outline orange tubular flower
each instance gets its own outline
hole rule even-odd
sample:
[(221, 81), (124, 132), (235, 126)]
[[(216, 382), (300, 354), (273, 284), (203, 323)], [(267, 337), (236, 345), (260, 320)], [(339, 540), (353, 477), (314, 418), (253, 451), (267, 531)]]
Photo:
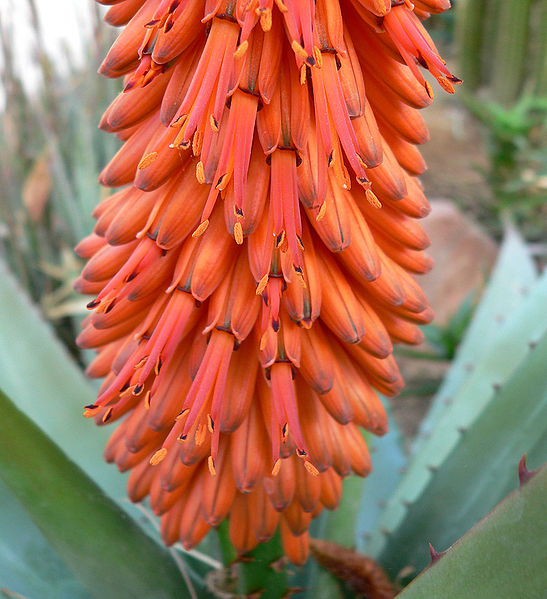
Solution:
[(126, 142), (100, 175), (102, 185), (121, 188), (95, 208), (96, 230), (76, 247), (78, 255), (89, 260), (75, 286), (82, 293), (95, 295), (78, 344), (98, 350), (87, 374), (105, 379), (96, 402), (84, 410), (100, 424), (126, 417), (113, 434), (104, 455), (122, 471), (130, 469), (129, 496), (135, 502), (148, 496), (153, 510), (160, 516), (163, 539), (191, 548), (226, 517), (230, 517), (230, 535), (237, 552), (245, 553), (280, 529), (285, 552), (295, 564), (308, 558), (308, 525), (324, 508), (335, 509), (341, 497), (341, 480), (352, 472), (365, 477), (372, 467), (360, 427), (381, 435), (387, 430), (386, 415), (375, 391), (391, 396), (401, 390), (402, 380), (392, 355), (392, 342), (420, 343), (422, 336), (417, 326), (432, 319), (427, 301), (411, 274), (428, 271), (432, 261), (422, 253), (429, 240), (417, 222), (429, 209), (417, 177), (426, 167), (414, 145), (428, 140), (427, 128), (416, 110), (430, 104), (434, 92), (418, 67), (426, 68), (449, 93), (459, 80), (450, 74), (422, 25), (422, 18), (449, 7), (446, 0), (137, 0), (103, 0), (111, 6), (105, 21), (124, 28), (99, 70), (106, 77), (124, 77), (124, 89), (107, 110), (99, 126)]

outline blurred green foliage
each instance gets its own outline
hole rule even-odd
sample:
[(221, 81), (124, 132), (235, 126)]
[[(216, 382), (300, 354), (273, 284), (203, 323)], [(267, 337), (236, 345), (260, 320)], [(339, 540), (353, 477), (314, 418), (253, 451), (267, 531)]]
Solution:
[(4, 12), (0, 27), (0, 48), (2, 55), (3, 111), (0, 117), (0, 184), (2, 191), (0, 203), (0, 249), (4, 258), (31, 297), (54, 323), (58, 334), (72, 351), (76, 351), (73, 342), (75, 330), (73, 316), (84, 314), (84, 300), (72, 291), (72, 282), (81, 266), (72, 252), (74, 245), (91, 230), (93, 223), (91, 213), (103, 193), (97, 184), (97, 174), (117, 148), (118, 140), (99, 131), (97, 125), (100, 116), (119, 88), (119, 81), (101, 81), (96, 72), (101, 58), (112, 42), (114, 33), (101, 25), (99, 9), (89, 6), (89, 18), (93, 24), (94, 37), (82, 43), (86, 56), (85, 65), (71, 63), (71, 51), (66, 49), (62, 73), (59, 64), (44, 52), (43, 32), (39, 22), (34, 1), (28, 0), (28, 6), (34, 37), (33, 50), (41, 78), (38, 88), (30, 93), (25, 89), (24, 76), (16, 63), (13, 40), (15, 30)]
[(547, 3), (541, 0), (459, 0), (456, 9), (456, 34), (460, 76), (464, 79), (465, 85), (460, 95), (465, 105), (484, 128), (487, 144), (489, 163), (484, 175), (491, 189), (494, 223), (502, 213), (510, 215), (523, 229), (528, 238), (540, 241), (547, 235), (547, 38)]
[(495, 102), (488, 102), (472, 95), (464, 95), (466, 104), (475, 117), (485, 126), (488, 132), (489, 168), (485, 175), (496, 199), (496, 209), (501, 212), (509, 211), (519, 223), (527, 222), (527, 227), (533, 238), (540, 238), (545, 232), (545, 223), (537, 222), (534, 228), (534, 217), (544, 206), (547, 196), (547, 97), (523, 95), (511, 108), (505, 108)]

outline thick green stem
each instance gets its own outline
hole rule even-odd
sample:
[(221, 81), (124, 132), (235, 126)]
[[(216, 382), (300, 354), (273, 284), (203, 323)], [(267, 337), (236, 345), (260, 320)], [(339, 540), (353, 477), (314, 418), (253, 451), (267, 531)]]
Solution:
[(260, 544), (252, 551), (245, 555), (243, 559), (239, 560), (229, 537), (229, 523), (226, 519), (219, 527), (217, 531), (223, 562), (226, 568), (235, 564), (235, 575), (237, 579), (237, 589), (241, 596), (247, 597), (259, 592), (261, 599), (280, 599), (285, 596), (288, 590), (288, 578), (284, 567), (282, 546), (279, 531), (269, 542)]
[(222, 557), (222, 561), (225, 567), (229, 566), (233, 563), (237, 556), (235, 551), (230, 540), (229, 533), (229, 524), (228, 520), (224, 520), (218, 528), (217, 533)]
[(279, 531), (269, 542), (259, 544), (253, 551), (246, 555), (247, 560), (239, 565), (240, 579), (239, 590), (245, 596), (260, 592), (260, 599), (280, 599), (286, 596), (288, 589), (288, 583), (287, 574), (280, 559), (284, 556)]

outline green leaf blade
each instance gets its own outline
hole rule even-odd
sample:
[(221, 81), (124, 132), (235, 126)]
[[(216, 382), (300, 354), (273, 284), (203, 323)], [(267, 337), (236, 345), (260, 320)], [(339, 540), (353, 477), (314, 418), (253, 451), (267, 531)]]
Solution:
[(469, 365), (475, 363), (496, 344), (503, 329), (500, 324), (504, 318), (518, 309), (523, 300), (523, 293), (527, 292), (537, 279), (535, 266), (524, 241), (515, 229), (508, 228), (487, 288), (481, 299), (449, 371), (444, 379), (420, 428), (417, 439), (414, 443), (413, 451), (417, 450), (424, 438), (429, 435), (445, 412), (450, 398), (454, 396), (470, 376)]
[(6, 486), (0, 480), (0, 529), (3, 533), (0, 537), (0, 587), (28, 598), (51, 599), (90, 599), (90, 595), (82, 586), (53, 550), (50, 545)]
[(103, 488), (113, 499), (122, 500), (125, 496), (125, 478), (114, 468), (105, 464), (102, 458), (103, 448), (112, 429), (95, 427), (90, 421), (82, 417), (82, 406), (94, 403), (96, 395), (95, 390), (54, 334), (0, 259), (0, 364), (2, 368), (2, 387), (4, 392), (16, 402), (17, 407), (33, 420), (48, 436), (55, 439), (63, 451)]
[(371, 454), (373, 465), (373, 471), (362, 484), (362, 490), (360, 498), (360, 504), (355, 523), (355, 544), (357, 549), (362, 552), (367, 553), (369, 536), (374, 529), (383, 509), (397, 485), (407, 464), (408, 460), (403, 448), (403, 441), (391, 411), (387, 399), (384, 403), (391, 424), (388, 433), (380, 438), (369, 436), (368, 441), (371, 447)]
[[(409, 518), (409, 506), (417, 505), (425, 497), (430, 497), (432, 479), (443, 470), (446, 462), (451, 459), (452, 454), (461, 450), (460, 446), (467, 438), (461, 431), (469, 431), (491, 405), (495, 411), (498, 388), (502, 387), (521, 367), (525, 367), (530, 355), (530, 349), (547, 330), (547, 323), (544, 318), (544, 308), (547, 303), (547, 275), (543, 275), (532, 288), (520, 306), (503, 325), (496, 344), (473, 365), (473, 370), (437, 423), (429, 438), (424, 441), (409, 463), (408, 468), (390, 499), (371, 537), (368, 550), (374, 558), (380, 556), (395, 568), (404, 565), (402, 561), (410, 556), (392, 541), (398, 534), (398, 530), (406, 528)], [(448, 484), (472, 489), (473, 479), (462, 471)], [(490, 501), (483, 513), (499, 499), (498, 488), (489, 497), (483, 488), (482, 501)], [(510, 438), (520, 418), (514, 416), (515, 420), (506, 424), (505, 433)], [(529, 395), (540, 402), (541, 393)], [(513, 399), (517, 407), (522, 399), (517, 396)], [(543, 430), (541, 421), (536, 421), (537, 430)], [(436, 518), (437, 526), (441, 526), (441, 520)], [(394, 554), (399, 556), (392, 561)], [(423, 559), (421, 552), (418, 558)]]
[[(403, 522), (390, 537), (382, 555), (382, 562), (394, 572), (409, 564), (421, 569), (428, 561), (427, 543), (431, 542), (437, 549), (445, 549), (477, 521), (514, 487), (518, 461), (521, 455), (542, 444), (547, 435), (547, 383), (544, 372), (547, 355), (547, 333), (539, 344), (532, 349), (526, 361), (504, 386), (498, 392), (496, 397), (469, 429), (461, 432), (461, 439), (414, 503), (409, 506)], [(547, 454), (537, 456), (537, 450), (534, 455), (545, 461)]]
[(518, 597), (529, 599), (544, 599), (547, 586), (547, 520), (545, 516), (545, 498), (547, 494), (547, 466), (543, 468), (530, 480), (510, 495), (472, 529), (432, 566), (426, 570), (398, 595), (398, 599), (471, 599), (491, 597), (498, 599), (514, 599)]
[(0, 411), (2, 415), (0, 435), (0, 476), (24, 507), (60, 557), (94, 597), (105, 599), (117, 599), (121, 597), (169, 599), (180, 597), (184, 590), (184, 583), (178, 570), (168, 552), (144, 533), (136, 523), (111, 500), (27, 417), (23, 414), (0, 391)]

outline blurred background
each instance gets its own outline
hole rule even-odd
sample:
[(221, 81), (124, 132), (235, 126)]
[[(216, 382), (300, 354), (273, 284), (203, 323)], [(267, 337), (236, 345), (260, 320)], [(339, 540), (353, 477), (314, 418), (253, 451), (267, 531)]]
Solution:
[[(547, 258), (547, 4), (544, 0), (453, 0), (453, 10), (430, 19), (428, 28), (450, 70), (465, 81), (452, 97), (435, 86), (435, 103), (424, 111), (432, 139), (421, 148), (429, 169), (422, 178), (433, 212), (423, 223), (433, 242), (429, 252), (437, 262), (433, 272), (420, 279), (438, 318), (424, 329), (427, 341), (421, 348), (395, 350), (408, 387), (390, 404), (407, 450), (429, 431), (422, 421), (434, 397), (443, 397), (446, 373), (469, 363), (470, 357), (454, 363), (462, 340), (471, 334), (485, 356), (498, 342), (497, 326), (517, 312)], [(72, 283), (83, 267), (72, 248), (93, 229), (92, 209), (109, 192), (99, 187), (96, 177), (118, 147), (117, 139), (96, 129), (102, 113), (121, 89), (121, 82), (100, 78), (95, 72), (117, 33), (101, 22), (103, 10), (90, 0), (0, 0), (0, 300), (24, 303), (27, 296), (34, 307), (31, 315), (17, 322), (18, 329), (9, 329), (14, 316), (1, 304), (0, 329), (30, 334), (38, 347), (45, 338), (34, 323), (46, 323), (68, 353), (68, 358), (83, 367), (89, 358), (73, 344), (88, 300), (72, 291)], [(5, 332), (0, 342), (1, 386), (15, 394), (24, 387), (23, 378), (29, 371), (12, 362)], [(78, 378), (71, 388), (67, 374), (65, 391), (78, 416), (82, 393), (90, 393), (90, 384)], [(373, 510), (358, 521), (362, 540), (376, 525)], [(498, 496), (489, 496), (482, 506), (492, 507), (506, 488), (500, 488)], [(478, 309), (490, 285), (490, 308)], [(404, 451), (393, 459), (392, 467), (404, 465)], [(492, 298), (501, 299), (512, 296), (492, 312)], [(392, 491), (397, 481), (386, 483), (385, 495)], [(499, 249), (505, 237), (505, 251), (499, 259)], [(530, 332), (544, 329), (529, 322)], [(0, 537), (0, 576), (2, 572), (2, 541)], [(23, 362), (36, 360), (33, 356), (22, 356)], [(497, 262), (497, 276), (490, 274)], [(524, 330), (520, 320), (515, 330)], [(100, 460), (100, 449), (93, 460)]]

